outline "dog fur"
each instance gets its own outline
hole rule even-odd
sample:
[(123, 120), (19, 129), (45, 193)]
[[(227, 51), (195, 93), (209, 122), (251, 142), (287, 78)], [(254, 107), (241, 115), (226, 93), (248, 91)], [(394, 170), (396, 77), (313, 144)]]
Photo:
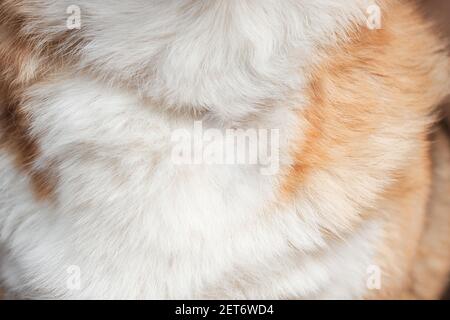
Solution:
[[(110, 1), (107, 5), (101, 0), (1, 0), (0, 5), (0, 113), (0, 278), (7, 291), (22, 298), (107, 299), (179, 298), (330, 299), (438, 298), (450, 270), (449, 154), (447, 137), (439, 132), (431, 139), (436, 107), (450, 91), (450, 66), (445, 47), (422, 17), (413, 1), (316, 0)], [(280, 171), (274, 175), (261, 175), (259, 165), (175, 165), (171, 159), (171, 134), (175, 129), (192, 130), (193, 121), (202, 121), (206, 127), (224, 129), (272, 128), (280, 130)], [(67, 8), (75, 3), (81, 8), (81, 29), (67, 29)], [(376, 3), (381, 8), (382, 29), (367, 28), (367, 9)], [(368, 283), (373, 271), (380, 270), (380, 287), (372, 288)], [(70, 287), (71, 270), (79, 270), (80, 286)]]

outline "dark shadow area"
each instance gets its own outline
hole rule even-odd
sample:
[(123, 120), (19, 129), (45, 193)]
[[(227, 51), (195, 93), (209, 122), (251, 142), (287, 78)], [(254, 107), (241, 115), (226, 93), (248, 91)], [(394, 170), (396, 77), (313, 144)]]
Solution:
[[(442, 35), (448, 39), (450, 45), (450, 1), (448, 0), (421, 0), (421, 5), (423, 5), (425, 11), (430, 19), (435, 22), (439, 31)], [(449, 103), (443, 107), (443, 115), (447, 118), (447, 128), (449, 128), (450, 120), (450, 103)], [(444, 295), (443, 299), (450, 300), (450, 284), (447, 291), (448, 292)], [(449, 56), (450, 54), (450, 46), (449, 44)]]

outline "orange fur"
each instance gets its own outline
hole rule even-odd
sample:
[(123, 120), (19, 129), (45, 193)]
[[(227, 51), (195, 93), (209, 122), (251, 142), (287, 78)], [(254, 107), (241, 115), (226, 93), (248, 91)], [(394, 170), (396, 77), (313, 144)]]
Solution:
[[(385, 238), (379, 249), (378, 264), (382, 267), (384, 284), (382, 290), (367, 297), (374, 298), (389, 298), (406, 296), (413, 286), (424, 297), (438, 297), (442, 290), (442, 285), (429, 286), (428, 291), (420, 287), (426, 281), (416, 282), (411, 280), (429, 277), (424, 275), (413, 275), (414, 266), (424, 262), (419, 259), (437, 259), (442, 266), (434, 283), (445, 284), (450, 262), (448, 255), (442, 254), (429, 257), (424, 253), (418, 254), (424, 229), (431, 183), (431, 170), (429, 150), (428, 131), (433, 120), (434, 109), (448, 91), (448, 66), (444, 53), (444, 46), (434, 36), (423, 19), (409, 2), (396, 1), (384, 8), (383, 29), (374, 31), (362, 28), (357, 31), (350, 42), (328, 51), (327, 58), (316, 69), (308, 90), (310, 104), (300, 116), (307, 126), (306, 132), (293, 147), (294, 162), (290, 171), (285, 173), (281, 189), (280, 202), (290, 201), (307, 184), (309, 179), (318, 171), (343, 172), (350, 177), (361, 172), (375, 179), (392, 181), (379, 195), (377, 202), (359, 210), (359, 215), (355, 216), (346, 212), (335, 212), (336, 216), (322, 217), (330, 229), (338, 232), (351, 232), (367, 215), (382, 217), (385, 224)], [(441, 224), (448, 225), (450, 221), (450, 208), (448, 204), (440, 215)], [(436, 234), (431, 235), (433, 239), (450, 238), (444, 234), (446, 229), (438, 230), (433, 228)], [(448, 239), (434, 245), (445, 252), (449, 252)], [(393, 155), (394, 159), (383, 155)]]
[[(384, 8), (383, 29), (374, 31), (362, 27), (351, 34), (352, 41), (344, 41), (336, 48), (328, 48), (320, 65), (316, 65), (306, 94), (310, 102), (299, 116), (299, 121), (306, 122), (306, 132), (300, 135), (292, 147), (293, 165), (282, 177), (279, 202), (284, 204), (294, 200), (317, 172), (324, 171), (339, 175), (343, 184), (346, 177), (362, 173), (376, 180), (389, 181), (388, 185), (378, 192), (375, 203), (361, 202), (357, 216), (352, 212), (335, 212), (334, 216), (322, 216), (324, 230), (333, 241), (339, 241), (339, 234), (353, 232), (357, 226), (369, 216), (379, 216), (384, 222), (384, 238), (378, 249), (377, 262), (383, 269), (383, 289), (366, 296), (373, 299), (406, 297), (437, 298), (441, 292), (450, 268), (450, 204), (444, 190), (450, 190), (448, 153), (439, 154), (434, 148), (433, 163), (430, 154), (429, 129), (434, 120), (434, 108), (448, 92), (448, 64), (444, 54), (444, 48), (434, 36), (422, 18), (408, 1), (392, 1)], [(29, 135), (28, 115), (21, 110), (21, 89), (44, 77), (52, 69), (62, 68), (56, 53), (66, 52), (71, 59), (76, 59), (76, 48), (81, 44), (82, 39), (68, 41), (69, 36), (64, 34), (58, 39), (52, 39), (43, 50), (36, 48), (32, 38), (23, 38), (20, 33), (24, 18), (20, 13), (20, 1), (5, 1), (0, 7), (0, 25), (6, 26), (10, 32), (0, 34), (0, 99), (3, 103), (0, 112), (0, 145), (14, 155), (18, 167), (28, 175), (37, 198), (41, 200), (53, 199), (56, 186), (56, 176), (51, 167), (37, 171), (31, 166), (40, 153), (38, 139)], [(445, 148), (445, 139), (441, 134), (438, 141), (439, 148)], [(438, 171), (432, 171), (432, 163)]]
[(0, 6), (0, 100), (2, 104), (0, 111), (0, 147), (7, 148), (9, 153), (14, 156), (17, 167), (28, 175), (34, 194), (38, 200), (49, 200), (54, 198), (54, 190), (56, 186), (56, 173), (52, 172), (51, 167), (37, 170), (33, 168), (34, 161), (39, 158), (40, 148), (37, 137), (29, 136), (29, 116), (21, 107), (24, 98), (22, 94), (23, 89), (39, 81), (52, 70), (61, 67), (56, 57), (56, 53), (63, 44), (63, 39), (51, 41), (42, 49), (37, 48), (32, 36), (23, 34), (22, 29), (26, 24), (26, 18), (21, 12), (21, 1), (4, 1)]

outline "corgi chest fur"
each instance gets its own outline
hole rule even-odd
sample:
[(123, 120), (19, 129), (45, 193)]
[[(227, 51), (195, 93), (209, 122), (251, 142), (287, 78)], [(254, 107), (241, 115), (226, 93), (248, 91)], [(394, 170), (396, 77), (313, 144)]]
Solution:
[[(16, 295), (33, 298), (353, 298), (389, 296), (406, 288), (422, 229), (431, 182), (427, 135), (432, 108), (444, 97), (448, 87), (448, 61), (409, 1), (292, 1), (142, 1), (112, 2), (108, 7), (99, 1), (79, 1), (81, 30), (67, 30), (66, 19), (71, 0), (48, 4), (24, 0), (4, 2), (1, 6), (3, 47), (1, 60), (7, 84), (2, 84), (3, 99), (0, 164), (0, 280)], [(261, 164), (220, 165), (200, 163), (179, 165), (173, 162), (173, 132), (180, 129), (193, 134), (196, 121), (220, 131), (258, 128), (278, 130), (278, 170), (272, 174), (261, 174)], [(367, 26), (367, 8), (376, 5), (383, 14), (383, 29), (371, 31)], [(381, 279), (396, 278), (372, 292), (368, 283), (373, 269), (381, 271)], [(10, 32), (17, 18), (25, 21), (17, 35)], [(403, 232), (410, 240), (406, 246), (391, 234)]]

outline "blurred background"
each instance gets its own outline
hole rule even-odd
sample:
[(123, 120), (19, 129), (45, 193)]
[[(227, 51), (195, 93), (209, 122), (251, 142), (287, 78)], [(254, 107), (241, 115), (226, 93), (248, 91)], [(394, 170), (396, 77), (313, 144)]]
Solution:
[[(428, 17), (433, 21), (437, 23), (439, 32), (448, 39), (450, 44), (450, 4), (450, 0), (420, 0), (421, 4), (426, 12)], [(444, 108), (447, 119), (447, 124), (450, 124), (450, 98)], [(450, 45), (449, 45), (448, 49), (450, 55)], [(446, 127), (449, 128), (449, 126)]]
[[(450, 0), (419, 0), (421, 5), (426, 13), (428, 18), (432, 21), (437, 24), (437, 28), (438, 32), (442, 33), (443, 37), (448, 39), (449, 43), (448, 51), (450, 56)], [(443, 106), (444, 117), (446, 117), (447, 129), (450, 129), (450, 98)], [(450, 278), (447, 293), (442, 297), (446, 300), (450, 300)], [(450, 130), (448, 131), (449, 135), (450, 135)]]

